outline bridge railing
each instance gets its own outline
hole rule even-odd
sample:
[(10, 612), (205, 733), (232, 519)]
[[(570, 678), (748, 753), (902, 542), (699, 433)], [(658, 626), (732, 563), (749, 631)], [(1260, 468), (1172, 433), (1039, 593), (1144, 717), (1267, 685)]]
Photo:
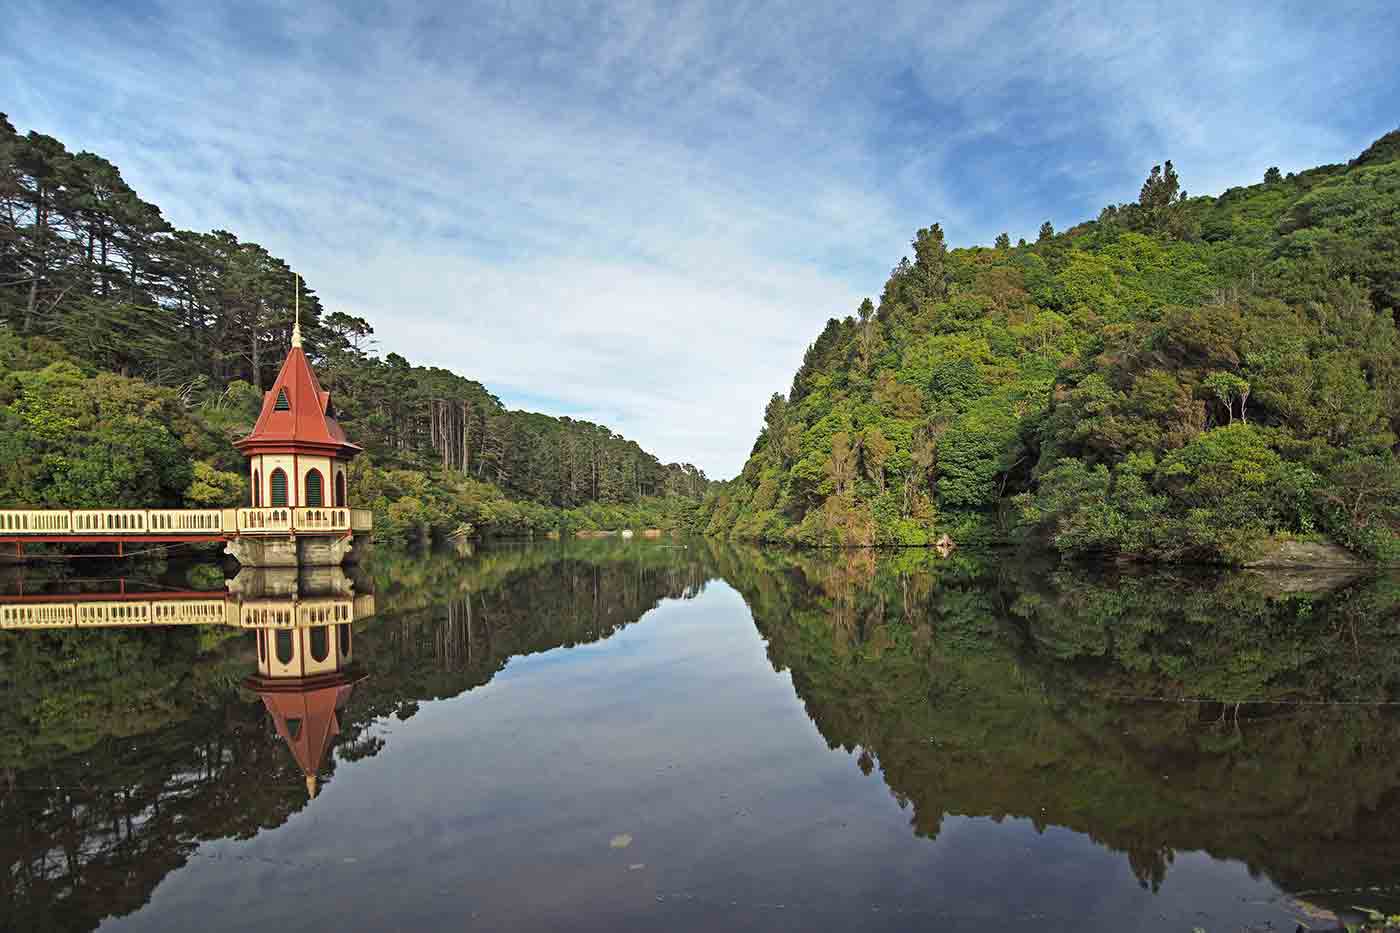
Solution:
[(207, 537), (214, 538), (238, 534), (257, 535), (304, 533), (334, 534), (372, 531), (373, 518), (371, 510), (340, 507), (270, 507), (230, 509), (194, 509), (12, 510), (0, 510), (0, 537), (27, 536), (41, 537), (74, 536), (110, 537), (114, 536)]
[(70, 626), (74, 624), (77, 605), (69, 604), (8, 605), (0, 606), (0, 628), (45, 628), (59, 626)]
[(32, 510), (0, 510), (0, 534), (62, 534), (71, 532), (71, 521), (72, 513), (68, 511)]
[(189, 533), (217, 535), (229, 529), (225, 528), (223, 510), (215, 509), (204, 510), (147, 510), (147, 527), (152, 534), (170, 534)]
[(216, 625), (237, 624), (234, 608), (223, 597), (206, 599), (85, 601), (68, 603), (12, 604), (0, 605), (0, 629), (74, 627)]
[(124, 533), (137, 534), (147, 533), (147, 511), (135, 509), (112, 509), (110, 510), (75, 510), (71, 512), (71, 532), (77, 534), (107, 535)]

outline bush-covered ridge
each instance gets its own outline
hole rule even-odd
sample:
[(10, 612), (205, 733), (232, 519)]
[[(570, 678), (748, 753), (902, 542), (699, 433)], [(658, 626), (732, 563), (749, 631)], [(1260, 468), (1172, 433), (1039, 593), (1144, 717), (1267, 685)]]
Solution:
[(1170, 560), (1242, 560), (1270, 536), (1326, 535), (1370, 556), (1394, 557), (1400, 510), (1400, 342), (1400, 134), (1399, 130), (1379, 140), (1354, 162), (1284, 176), (1270, 168), (1263, 183), (1208, 197), (1187, 197), (1170, 163), (1152, 170), (1136, 202), (1107, 207), (1097, 219), (1058, 234), (1045, 223), (1036, 242), (950, 250), (937, 223), (916, 233), (912, 258), (899, 261), (876, 304), (866, 299), (852, 316), (831, 320), (807, 353), (788, 394), (770, 399), (763, 427), (740, 477), (709, 496), (702, 513), (709, 534), (816, 545), (924, 545), (945, 530), (962, 542), (1019, 536), (1041, 539), (1068, 553), (1116, 553)]

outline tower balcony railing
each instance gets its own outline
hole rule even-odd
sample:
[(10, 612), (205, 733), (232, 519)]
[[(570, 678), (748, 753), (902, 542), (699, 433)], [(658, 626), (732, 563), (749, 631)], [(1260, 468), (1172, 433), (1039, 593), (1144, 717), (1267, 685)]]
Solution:
[(352, 530), (351, 510), (347, 508), (305, 507), (294, 508), (282, 507), (239, 509), (237, 517), (237, 532), (247, 534), (278, 532), (307, 532), (312, 533), (347, 532)]

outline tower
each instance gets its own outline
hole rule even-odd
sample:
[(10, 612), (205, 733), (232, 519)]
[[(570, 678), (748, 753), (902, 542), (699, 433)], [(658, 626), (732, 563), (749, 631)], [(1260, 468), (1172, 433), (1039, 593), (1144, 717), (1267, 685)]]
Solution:
[(264, 396), (261, 412), (252, 432), (234, 444), (248, 458), (252, 508), (348, 507), (345, 466), (362, 448), (350, 443), (337, 422), (329, 393), (322, 389), (305, 354), (298, 320), (293, 329), (291, 348), (272, 387)]

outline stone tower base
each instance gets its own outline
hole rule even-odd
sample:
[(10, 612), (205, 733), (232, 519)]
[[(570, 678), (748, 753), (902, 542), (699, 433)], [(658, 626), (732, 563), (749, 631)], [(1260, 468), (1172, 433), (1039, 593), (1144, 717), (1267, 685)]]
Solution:
[(356, 561), (358, 555), (354, 553), (354, 540), (349, 537), (332, 537), (310, 536), (275, 538), (252, 537), (244, 536), (229, 541), (224, 552), (234, 558), (244, 567), (290, 568), (338, 566)]

